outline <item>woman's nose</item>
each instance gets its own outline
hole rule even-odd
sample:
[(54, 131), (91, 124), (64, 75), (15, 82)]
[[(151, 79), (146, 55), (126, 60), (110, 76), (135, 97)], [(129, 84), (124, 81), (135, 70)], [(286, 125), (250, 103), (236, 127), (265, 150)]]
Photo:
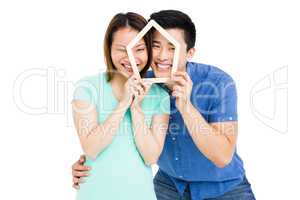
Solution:
[[(126, 57), (122, 60), (126, 63), (131, 65), (131, 63), (129, 57), (128, 56)], [(141, 64), (141, 60), (139, 58), (135, 57), (134, 56), (134, 60), (137, 65)]]

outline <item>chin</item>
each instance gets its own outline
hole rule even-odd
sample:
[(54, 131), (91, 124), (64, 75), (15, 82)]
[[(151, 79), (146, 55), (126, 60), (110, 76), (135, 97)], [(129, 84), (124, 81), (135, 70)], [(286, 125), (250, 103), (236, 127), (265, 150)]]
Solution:
[(157, 69), (153, 69), (155, 77), (160, 78), (165, 78), (170, 77), (171, 73), (171, 72), (170, 68), (169, 70), (166, 70), (162, 71)]
[(134, 73), (132, 73), (125, 71), (119, 71), (120, 75), (122, 75), (124, 77), (128, 78)]

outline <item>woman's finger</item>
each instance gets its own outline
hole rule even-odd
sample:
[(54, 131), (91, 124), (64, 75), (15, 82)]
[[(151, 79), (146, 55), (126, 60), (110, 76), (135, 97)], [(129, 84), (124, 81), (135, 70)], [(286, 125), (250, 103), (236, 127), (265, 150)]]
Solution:
[(141, 82), (139, 82), (137, 83), (132, 85), (133, 91), (137, 92), (140, 96), (141, 95), (145, 93), (144, 89), (145, 90), (143, 87)]
[(144, 89), (144, 87), (141, 82), (139, 82), (135, 85), (138, 90), (139, 91), (143, 91)]
[(138, 92), (139, 94), (137, 87), (134, 85), (130, 87), (130, 90), (133, 96), (138, 96)]
[(148, 91), (150, 88), (152, 84), (153, 83), (149, 82), (142, 81), (141, 83), (145, 91)]
[(138, 82), (139, 80), (139, 79), (136, 75), (132, 75), (128, 80), (131, 82)]
[(139, 95), (144, 95), (145, 91), (145, 89), (140, 82), (137, 86), (137, 88)]

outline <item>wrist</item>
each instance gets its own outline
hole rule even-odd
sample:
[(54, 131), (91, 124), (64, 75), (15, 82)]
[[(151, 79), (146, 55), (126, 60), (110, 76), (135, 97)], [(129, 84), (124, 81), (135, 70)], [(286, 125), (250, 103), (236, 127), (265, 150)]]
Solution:
[(120, 101), (118, 105), (118, 109), (123, 111), (126, 112), (126, 111), (130, 105), (129, 104), (129, 103), (124, 101)]
[(136, 102), (137, 103), (133, 102), (130, 107), (131, 112), (135, 114), (133, 115), (139, 114), (139, 116), (144, 114), (142, 109), (141, 105)]
[(184, 105), (185, 106), (181, 106), (183, 107), (179, 110), (181, 114), (182, 115), (189, 114), (194, 107), (193, 106), (190, 100), (187, 100)]
[(134, 100), (130, 106), (131, 109), (141, 109), (141, 103), (136, 100)]

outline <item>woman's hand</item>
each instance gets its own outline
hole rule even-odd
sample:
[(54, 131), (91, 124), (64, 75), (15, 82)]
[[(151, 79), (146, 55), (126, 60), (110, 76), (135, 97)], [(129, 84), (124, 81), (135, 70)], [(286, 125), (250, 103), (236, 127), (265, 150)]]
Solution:
[(140, 110), (142, 102), (146, 95), (147, 95), (152, 84), (146, 82), (141, 79), (140, 80), (133, 88), (134, 92), (134, 96), (133, 103), (131, 105), (131, 109), (134, 108), (139, 108)]
[(126, 106), (126, 108), (130, 106), (131, 108), (136, 107), (140, 107), (142, 102), (144, 98), (147, 94), (151, 86), (151, 83), (147, 83), (138, 77), (134, 75), (132, 75), (126, 82), (124, 88), (124, 94), (119, 102)]
[(124, 105), (126, 109), (132, 104), (134, 96), (135, 91), (134, 87), (135, 88), (139, 81), (139, 78), (137, 76), (133, 75), (125, 82), (124, 89), (124, 93), (120, 100), (120, 103)]

